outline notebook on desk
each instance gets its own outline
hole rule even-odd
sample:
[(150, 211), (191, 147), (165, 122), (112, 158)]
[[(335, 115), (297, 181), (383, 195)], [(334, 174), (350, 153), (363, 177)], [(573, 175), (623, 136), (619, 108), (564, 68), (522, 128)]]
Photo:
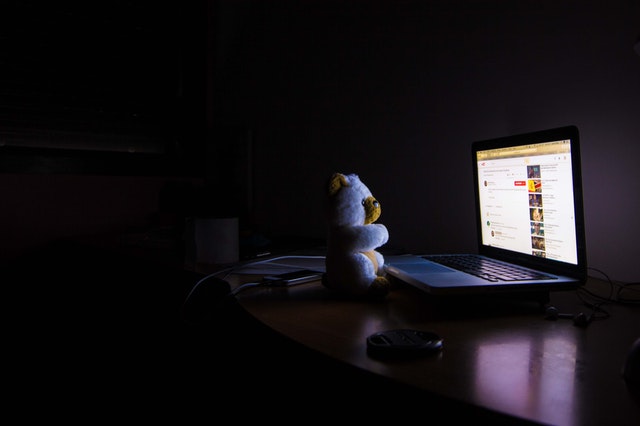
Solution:
[(543, 292), (574, 289), (584, 284), (587, 276), (579, 133), (575, 125), (473, 142), (471, 147), (478, 247), (478, 253), (386, 256), (385, 269), (388, 275), (435, 295), (469, 294), (518, 291)]

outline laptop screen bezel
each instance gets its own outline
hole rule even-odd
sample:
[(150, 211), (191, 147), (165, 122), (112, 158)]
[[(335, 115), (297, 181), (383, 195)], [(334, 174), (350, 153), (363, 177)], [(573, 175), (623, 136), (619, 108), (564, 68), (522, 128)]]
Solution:
[[(586, 246), (581, 163), (579, 129), (574, 125), (555, 128), (477, 141), (472, 143), (472, 157), (473, 169), (478, 253), (487, 256), (519, 264), (551, 273), (575, 277), (583, 281), (587, 278)], [(555, 141), (559, 140), (570, 140), (571, 146), (571, 159), (572, 169), (575, 224), (577, 263), (575, 264), (508, 250), (483, 244), (482, 239), (482, 224), (479, 188), (479, 175), (477, 155), (478, 151), (537, 143)]]

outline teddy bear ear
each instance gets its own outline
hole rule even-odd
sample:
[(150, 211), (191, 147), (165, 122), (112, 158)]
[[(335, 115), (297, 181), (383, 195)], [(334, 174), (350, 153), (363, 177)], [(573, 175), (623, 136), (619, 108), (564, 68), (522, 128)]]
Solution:
[(334, 173), (331, 178), (328, 185), (328, 192), (329, 196), (333, 196), (335, 194), (343, 187), (349, 186), (348, 182), (345, 175), (341, 173)]

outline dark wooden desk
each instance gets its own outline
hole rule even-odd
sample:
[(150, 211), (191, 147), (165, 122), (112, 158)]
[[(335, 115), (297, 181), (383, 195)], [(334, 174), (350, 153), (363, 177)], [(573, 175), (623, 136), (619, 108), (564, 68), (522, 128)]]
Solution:
[[(540, 305), (528, 301), (472, 299), (460, 305), (432, 298), (408, 286), (397, 286), (385, 301), (371, 302), (340, 299), (316, 282), (289, 288), (249, 288), (229, 300), (227, 282), (213, 280), (201, 287), (194, 304), (205, 314), (202, 323), (184, 323), (183, 300), (203, 274), (158, 261), (67, 243), (34, 255), (9, 269), (2, 282), (11, 283), (6, 300), (15, 321), (9, 330), (15, 341), (8, 345), (12, 368), (19, 372), (16, 385), (29, 389), (12, 395), (31, 404), (21, 412), (58, 413), (65, 418), (90, 412), (93, 418), (134, 419), (142, 421), (173, 419), (187, 425), (186, 416), (197, 424), (227, 420), (230, 414), (239, 420), (277, 421), (279, 425), (309, 423), (330, 425), (334, 420), (385, 423), (380, 419), (395, 420), (394, 425), (417, 421), (430, 424), (502, 424), (541, 423), (557, 425), (640, 425), (640, 395), (627, 388), (619, 373), (631, 343), (640, 335), (640, 308), (608, 305), (611, 317), (578, 329), (570, 320), (546, 321)], [(435, 331), (445, 339), (443, 351), (435, 356), (401, 362), (384, 362), (367, 356), (365, 338), (375, 331), (406, 327)], [(551, 301), (561, 312), (576, 313), (585, 310), (575, 292), (551, 294)], [(588, 287), (607, 295), (603, 282), (590, 280)], [(257, 277), (233, 275), (232, 286)]]
[[(475, 407), (513, 420), (558, 425), (640, 425), (640, 396), (627, 386), (621, 375), (621, 369), (632, 342), (640, 336), (640, 310), (636, 306), (606, 305), (611, 318), (593, 321), (587, 328), (575, 327), (570, 319), (546, 320), (540, 303), (502, 298), (475, 298), (455, 303), (447, 299), (436, 299), (400, 283), (384, 302), (348, 300), (336, 296), (316, 282), (289, 288), (251, 288), (238, 294), (237, 299), (247, 312), (273, 330), (312, 350), (359, 370), (365, 371), (415, 391), (415, 395), (427, 395), (451, 402), (453, 407)], [(366, 352), (366, 337), (375, 332), (397, 328), (411, 328), (437, 332), (444, 340), (444, 348), (439, 354), (404, 361), (385, 361), (371, 358)], [(574, 291), (551, 293), (551, 301), (562, 313), (589, 312)], [(605, 282), (591, 279), (586, 287), (606, 294)], [(406, 406), (399, 410), (422, 408)], [(378, 401), (383, 405), (388, 395)]]

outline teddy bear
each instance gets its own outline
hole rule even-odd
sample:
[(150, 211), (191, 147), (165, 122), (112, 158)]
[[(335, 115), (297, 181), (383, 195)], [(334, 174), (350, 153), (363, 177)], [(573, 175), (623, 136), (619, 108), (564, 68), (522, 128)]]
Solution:
[(389, 236), (387, 228), (382, 224), (373, 223), (381, 216), (381, 206), (369, 189), (360, 179), (357, 174), (334, 173), (330, 178), (326, 190), (326, 217), (328, 224), (326, 263), (322, 282), (325, 287), (341, 294), (358, 297), (385, 298), (390, 291), (391, 285), (384, 271), (384, 257), (376, 249), (387, 243)]

